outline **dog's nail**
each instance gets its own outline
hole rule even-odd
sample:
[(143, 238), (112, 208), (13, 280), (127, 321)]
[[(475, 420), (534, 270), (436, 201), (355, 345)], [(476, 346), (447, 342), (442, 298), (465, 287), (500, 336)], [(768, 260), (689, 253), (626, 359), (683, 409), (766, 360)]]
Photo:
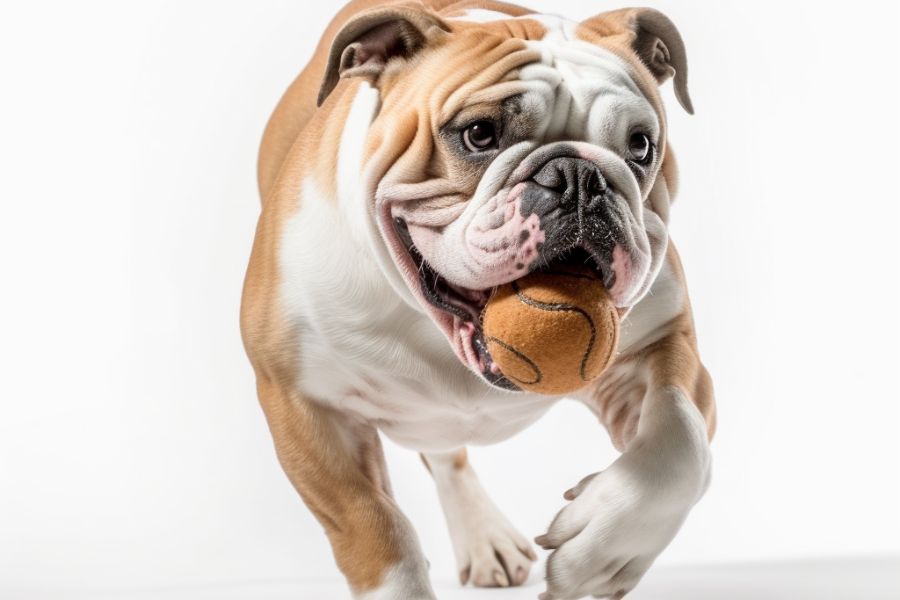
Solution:
[(539, 536), (534, 540), (536, 544), (538, 544), (542, 549), (546, 550), (555, 549), (555, 547), (549, 538), (549, 537), (546, 533), (545, 535)]
[(471, 571), (471, 567), (467, 566), (459, 572), (459, 577), (461, 585), (466, 585), (469, 580)]
[(501, 587), (509, 587), (509, 582), (505, 574), (498, 570), (493, 570), (493, 579), (496, 584)]
[(520, 566), (516, 570), (515, 581), (518, 586), (524, 583), (527, 577), (527, 573), (524, 568)]
[(575, 489), (570, 489), (566, 491), (565, 491), (563, 495), (564, 499), (569, 500), (574, 500), (576, 496), (574, 490)]

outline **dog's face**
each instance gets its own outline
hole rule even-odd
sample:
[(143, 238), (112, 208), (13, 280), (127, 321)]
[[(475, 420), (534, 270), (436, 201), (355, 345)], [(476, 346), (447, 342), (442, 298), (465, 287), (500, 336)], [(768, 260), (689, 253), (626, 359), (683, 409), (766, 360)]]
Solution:
[(666, 219), (673, 169), (662, 167), (666, 157), (665, 119), (656, 87), (674, 72), (679, 100), (690, 111), (685, 81), (684, 50), (677, 32), (665, 16), (649, 10), (616, 11), (579, 24), (535, 16), (476, 23), (463, 16), (445, 21), (419, 8), (375, 10), (352, 21), (336, 39), (322, 97), (328, 94), (338, 75), (366, 75), (379, 89), (382, 104), (368, 132), (364, 176), (372, 180), (372, 214), (380, 235), (407, 286), (448, 338), (461, 361), (496, 386), (516, 389), (493, 365), (480, 331), (480, 314), (494, 288), (559, 261), (579, 261), (595, 268), (622, 313), (642, 298), (658, 273), (667, 245)]

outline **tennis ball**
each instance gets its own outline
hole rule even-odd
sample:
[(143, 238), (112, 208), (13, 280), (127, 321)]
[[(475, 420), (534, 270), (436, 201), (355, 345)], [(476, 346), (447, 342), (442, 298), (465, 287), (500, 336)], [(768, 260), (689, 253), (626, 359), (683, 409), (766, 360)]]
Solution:
[(491, 357), (504, 376), (524, 390), (547, 395), (565, 394), (581, 389), (601, 374), (613, 359), (618, 340), (619, 317), (611, 298), (596, 273), (585, 267), (565, 264), (545, 271), (533, 273), (498, 288), (486, 305), (482, 317), (483, 332)]

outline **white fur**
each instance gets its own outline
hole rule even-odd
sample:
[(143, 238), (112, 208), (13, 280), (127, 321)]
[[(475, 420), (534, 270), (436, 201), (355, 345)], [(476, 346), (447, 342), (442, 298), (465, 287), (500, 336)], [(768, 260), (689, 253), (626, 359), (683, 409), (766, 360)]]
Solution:
[(559, 513), (546, 534), (548, 544), (558, 548), (548, 560), (547, 570), (548, 590), (545, 600), (572, 599), (590, 595), (615, 597), (631, 591), (655, 559), (673, 539), (693, 505), (699, 500), (708, 485), (711, 461), (705, 422), (696, 407), (680, 389), (671, 387), (648, 392), (644, 400), (637, 435), (620, 458), (604, 471), (580, 486), (576, 498)]
[(683, 284), (668, 261), (664, 261), (660, 270), (646, 296), (633, 308), (622, 322), (620, 328), (619, 352), (627, 353), (645, 347), (659, 339), (667, 331), (659, 325), (669, 322), (681, 313), (684, 307), (685, 295)]
[(360, 188), (360, 170), (364, 157), (365, 136), (358, 135), (360, 131), (366, 131), (376, 115), (379, 103), (379, 92), (365, 82), (359, 88), (352, 102), (342, 133), (339, 148), (336, 177), (336, 188), (341, 210), (351, 230), (354, 239), (360, 244), (371, 239), (370, 218), (367, 204)]
[(543, 40), (526, 42), (542, 54), (542, 61), (521, 68), (520, 79), (530, 83), (527, 101), (537, 110), (550, 116), (545, 135), (553, 138), (576, 139), (614, 150), (624, 156), (632, 128), (641, 127), (652, 137), (658, 137), (660, 129), (657, 114), (632, 78), (629, 66), (620, 58), (608, 50), (574, 38), (570, 29), (575, 25), (560, 19), (552, 18), (545, 24), (549, 29)]
[(454, 464), (456, 453), (426, 455), (426, 459), (435, 482), (454, 548), (458, 570), (462, 579), (469, 580), (478, 586), (505, 586), (524, 583), (534, 556), (530, 544), (503, 515), (486, 493), (472, 468), (467, 464), (461, 467)]
[(419, 552), (419, 556), (412, 560), (404, 561), (388, 570), (380, 585), (374, 589), (361, 593), (354, 594), (355, 600), (437, 600), (429, 582), (427, 564)]

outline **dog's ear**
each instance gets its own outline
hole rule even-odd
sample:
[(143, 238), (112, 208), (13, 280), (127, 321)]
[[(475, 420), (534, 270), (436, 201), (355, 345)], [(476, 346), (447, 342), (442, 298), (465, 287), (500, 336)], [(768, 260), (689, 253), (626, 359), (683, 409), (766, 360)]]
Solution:
[(317, 102), (320, 107), (342, 78), (364, 77), (374, 84), (392, 59), (408, 59), (425, 47), (430, 39), (449, 29), (437, 16), (423, 9), (401, 5), (369, 10), (353, 17), (340, 29), (333, 40)]
[(693, 114), (693, 105), (688, 91), (687, 80), (688, 71), (685, 47), (680, 33), (669, 18), (657, 10), (648, 8), (632, 8), (601, 13), (582, 24), (603, 37), (612, 36), (621, 36), (624, 43), (634, 51), (660, 84), (674, 76), (674, 90), (677, 99), (687, 113)]

